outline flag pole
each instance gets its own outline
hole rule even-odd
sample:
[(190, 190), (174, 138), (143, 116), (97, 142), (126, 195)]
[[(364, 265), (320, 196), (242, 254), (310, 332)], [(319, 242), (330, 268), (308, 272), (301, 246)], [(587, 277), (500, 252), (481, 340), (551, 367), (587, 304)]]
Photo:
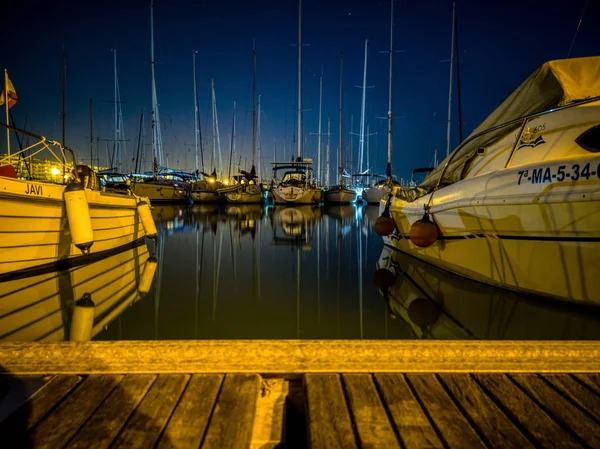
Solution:
[[(7, 125), (10, 126), (9, 119), (9, 115), (8, 92), (8, 80), (7, 69), (5, 69), (5, 79), (4, 92), (5, 96), (4, 100), (5, 100), (6, 121)], [(8, 126), (6, 131), (7, 135), (7, 152), (9, 163), (10, 165), (10, 130)]]

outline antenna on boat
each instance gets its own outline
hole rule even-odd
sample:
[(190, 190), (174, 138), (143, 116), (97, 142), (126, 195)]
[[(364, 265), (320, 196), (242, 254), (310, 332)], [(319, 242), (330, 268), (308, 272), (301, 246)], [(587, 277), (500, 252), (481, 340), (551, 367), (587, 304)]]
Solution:
[(586, 0), (586, 1), (583, 8), (581, 16), (579, 21), (572, 41), (569, 50), (567, 57), (568, 58), (570, 58), (573, 47), (579, 30), (586, 10), (588, 3), (589, 0)]

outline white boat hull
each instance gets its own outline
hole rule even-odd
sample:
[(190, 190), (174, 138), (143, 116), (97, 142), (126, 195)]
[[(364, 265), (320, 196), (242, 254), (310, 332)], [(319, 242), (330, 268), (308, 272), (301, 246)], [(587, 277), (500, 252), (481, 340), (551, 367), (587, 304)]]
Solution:
[[(398, 249), (453, 272), (484, 282), (508, 288), (570, 301), (600, 303), (599, 279), (600, 275), (600, 192), (598, 180), (585, 180), (581, 182), (518, 184), (519, 171), (529, 170), (529, 174), (538, 168), (521, 166), (461, 181), (439, 190), (433, 197), (432, 216), (442, 235), (432, 246), (425, 248), (416, 247), (409, 239), (410, 226), (423, 217), (423, 209), (430, 195), (409, 203), (395, 197), (390, 210), (399, 229), (389, 240)], [(542, 164), (555, 174), (565, 161)], [(600, 156), (585, 159), (595, 168), (600, 164)], [(571, 159), (569, 167), (577, 161)]]
[[(54, 264), (63, 259), (75, 257), (87, 257), (72, 243), (63, 196), (65, 185), (52, 184), (0, 177), (0, 275), (16, 271)], [(136, 208), (136, 196), (106, 193), (86, 189), (85, 194), (89, 207), (93, 232), (94, 242), (90, 249), (91, 254), (99, 253), (128, 245), (146, 236)]]
[(290, 186), (277, 186), (272, 188), (273, 198), (275, 204), (313, 204), (318, 203), (322, 200), (323, 194), (322, 190), (311, 188), (305, 188)]
[(218, 193), (219, 192), (213, 191), (196, 191), (192, 190), (191, 193), (192, 200), (196, 203), (212, 203), (219, 202), (223, 200), (223, 196)]
[(379, 204), (382, 199), (386, 199), (389, 194), (391, 190), (388, 186), (383, 186), (379, 187), (373, 187), (363, 190), (362, 195), (362, 199), (369, 204)]
[(190, 192), (183, 186), (166, 183), (146, 182), (133, 182), (131, 188), (134, 194), (140, 196), (149, 198), (152, 203), (185, 203), (190, 201)]
[(57, 341), (68, 340), (71, 323), (71, 313), (74, 302), (88, 293), (95, 305), (92, 337), (98, 333), (129, 306), (144, 295), (137, 290), (149, 256), (147, 245), (141, 245), (88, 264), (63, 272), (54, 272), (0, 283), (0, 341)]
[(332, 204), (346, 204), (356, 202), (357, 194), (354, 190), (343, 188), (344, 189), (334, 188), (324, 192), (325, 202)]

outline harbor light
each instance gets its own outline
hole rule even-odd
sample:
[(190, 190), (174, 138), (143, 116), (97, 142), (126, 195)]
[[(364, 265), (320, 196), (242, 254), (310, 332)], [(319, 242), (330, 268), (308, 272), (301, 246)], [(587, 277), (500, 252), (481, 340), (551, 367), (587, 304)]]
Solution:
[(229, 179), (228, 181), (227, 179), (223, 181), (224, 185), (229, 185)]
[(213, 183), (216, 181), (212, 178), (210, 178), (208, 179), (209, 183)]
[(55, 176), (59, 174), (59, 169), (55, 167), (52, 167), (51, 172), (51, 174)]

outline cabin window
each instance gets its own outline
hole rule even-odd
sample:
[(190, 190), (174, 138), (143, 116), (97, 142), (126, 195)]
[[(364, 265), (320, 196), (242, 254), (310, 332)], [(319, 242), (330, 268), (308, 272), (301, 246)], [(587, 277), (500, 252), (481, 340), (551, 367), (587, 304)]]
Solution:
[(587, 130), (574, 140), (580, 146), (586, 150), (591, 152), (596, 153), (600, 152), (600, 124)]

